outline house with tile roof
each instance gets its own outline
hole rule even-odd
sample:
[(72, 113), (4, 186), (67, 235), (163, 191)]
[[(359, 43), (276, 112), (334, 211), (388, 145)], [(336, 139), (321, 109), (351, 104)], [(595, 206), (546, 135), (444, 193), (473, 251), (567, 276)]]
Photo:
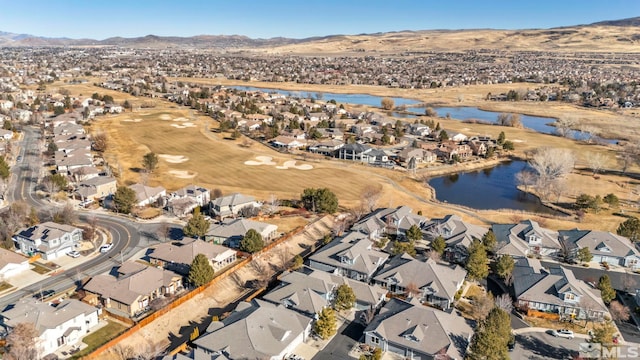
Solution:
[(627, 267), (635, 270), (640, 268), (640, 253), (633, 245), (629, 239), (609, 232), (573, 229), (571, 230), (562, 230), (558, 232), (559, 238), (567, 253), (567, 260), (575, 259), (579, 249), (584, 248), (588, 248), (593, 257), (592, 261), (595, 262)]
[(210, 357), (217, 360), (216, 355), (221, 355), (230, 359), (265, 359), (278, 360), (283, 359), (294, 352), (295, 348), (308, 338), (312, 324), (312, 319), (297, 312), (265, 301), (254, 299), (251, 303), (240, 302), (234, 311), (227, 317), (220, 321), (213, 321), (209, 326), (206, 333), (192, 342), (198, 352), (203, 355), (203, 359)]
[(40, 357), (53, 353), (63, 346), (77, 344), (89, 332), (98, 325), (101, 309), (74, 299), (66, 299), (56, 304), (43, 303), (31, 298), (23, 298), (11, 308), (0, 314), (3, 327), (9, 332), (20, 323), (30, 323), (34, 325), (38, 335), (37, 348)]
[(415, 359), (436, 359), (442, 356), (442, 358), (463, 360), (474, 331), (466, 319), (453, 313), (449, 313), (421, 305), (418, 301), (408, 302), (393, 297), (380, 311), (366, 328), (364, 332), (365, 343), (372, 347), (376, 347), (404, 358)]
[(493, 224), (491, 228), (497, 240), (497, 248), (496, 252), (500, 255), (505, 254), (516, 257), (532, 255), (536, 255), (554, 257), (560, 255), (562, 248), (558, 238), (558, 232), (541, 227), (536, 221), (530, 220), (524, 220), (517, 224)]
[(608, 312), (606, 307), (601, 298), (599, 290), (593, 288), (583, 281), (577, 279), (571, 270), (560, 265), (547, 268), (543, 268), (539, 260), (531, 258), (518, 258), (512, 274), (513, 280), (513, 290), (517, 305), (521, 310), (534, 309), (540, 311), (559, 314), (560, 318), (571, 319), (583, 319), (587, 318), (602, 321)]
[(444, 309), (448, 309), (452, 305), (456, 292), (461, 289), (465, 279), (467, 271), (457, 265), (450, 265), (443, 263), (439, 263), (432, 259), (425, 261), (418, 260), (405, 253), (394, 257), (387, 263), (383, 267), (372, 280), (388, 290), (393, 294), (407, 295), (418, 299), (422, 302)]

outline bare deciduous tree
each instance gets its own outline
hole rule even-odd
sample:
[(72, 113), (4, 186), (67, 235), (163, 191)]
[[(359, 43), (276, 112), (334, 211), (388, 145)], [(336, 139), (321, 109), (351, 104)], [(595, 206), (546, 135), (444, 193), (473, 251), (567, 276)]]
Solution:
[(292, 256), (289, 247), (283, 245), (278, 246), (275, 250), (274, 255), (276, 259), (275, 265), (279, 271), (283, 271), (289, 268), (292, 260)]
[(471, 308), (472, 317), (477, 320), (484, 320), (494, 306), (495, 306), (493, 296), (489, 293), (485, 292), (475, 298)]
[(535, 175), (532, 171), (525, 170), (518, 172), (516, 175), (516, 181), (517, 181), (519, 185), (523, 186), (525, 190), (525, 192), (528, 192), (528, 187), (534, 184), (535, 184)]
[(278, 212), (279, 208), (279, 201), (276, 196), (275, 194), (271, 194), (268, 201), (266, 202), (265, 207), (266, 212), (270, 215), (272, 215)]
[(108, 146), (108, 141), (106, 133), (102, 132), (100, 132), (93, 135), (93, 143), (92, 145), (94, 150), (100, 152), (105, 152)]
[(598, 153), (590, 152), (591, 153), (587, 153), (587, 162), (592, 171), (594, 176), (603, 168), (607, 161), (607, 157), (603, 154), (602, 153)]
[(6, 346), (9, 350), (6, 354), (6, 358), (12, 360), (32, 360), (38, 358), (39, 338), (39, 334), (33, 323), (18, 323), (10, 332), (6, 338)]
[(109, 350), (109, 354), (115, 358), (117, 360), (127, 360), (132, 358), (136, 355), (135, 354), (133, 347), (127, 345), (117, 344)]
[(497, 307), (504, 310), (505, 312), (510, 313), (513, 309), (513, 302), (510, 296), (510, 295), (505, 293), (497, 297), (496, 296), (495, 303), (496, 307)]
[(170, 224), (166, 221), (162, 221), (159, 225), (157, 229), (157, 233), (158, 237), (162, 238), (165, 242), (169, 236), (171, 232), (171, 228)]
[(537, 149), (530, 162), (530, 166), (536, 171), (537, 178), (536, 185), (537, 190), (544, 199), (549, 196), (549, 189), (552, 182), (562, 179), (572, 170), (575, 164), (575, 157), (572, 151), (568, 149), (545, 147)]
[(377, 203), (380, 198), (382, 194), (382, 190), (381, 186), (377, 186), (369, 185), (364, 188), (361, 194), (361, 206), (368, 214), (372, 211), (377, 207)]
[(570, 136), (572, 132), (572, 127), (574, 127), (577, 123), (576, 119), (570, 116), (566, 116), (557, 120), (555, 124), (557, 133), (561, 136), (564, 137), (570, 137)]
[(625, 306), (616, 300), (615, 300), (610, 303), (609, 308), (610, 313), (613, 320), (620, 321), (626, 321), (628, 320), (630, 316), (630, 312), (629, 308)]

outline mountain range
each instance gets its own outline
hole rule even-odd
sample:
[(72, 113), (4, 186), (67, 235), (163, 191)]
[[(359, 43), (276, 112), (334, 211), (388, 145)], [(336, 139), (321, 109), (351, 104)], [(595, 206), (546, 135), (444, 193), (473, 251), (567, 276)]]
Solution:
[(151, 35), (133, 38), (113, 37), (102, 40), (86, 39), (52, 38), (23, 34), (17, 34), (0, 31), (0, 47), (35, 47), (46, 46), (151, 48), (196, 48), (223, 51), (248, 51), (281, 54), (321, 54), (361, 52), (372, 53), (399, 53), (429, 51), (448, 51), (497, 49), (506, 50), (636, 52), (640, 49), (640, 17), (626, 19), (596, 22), (591, 24), (547, 29), (506, 30), (493, 29), (404, 31), (370, 34), (348, 35), (334, 35), (301, 39), (294, 39), (281, 37), (266, 39), (254, 39), (239, 35), (203, 35), (188, 37), (161, 36)]

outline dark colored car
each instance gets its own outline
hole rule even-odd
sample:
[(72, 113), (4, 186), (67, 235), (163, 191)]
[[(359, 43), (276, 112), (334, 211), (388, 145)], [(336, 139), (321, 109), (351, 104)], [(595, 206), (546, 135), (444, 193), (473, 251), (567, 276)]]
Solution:
[(41, 300), (47, 299), (55, 295), (55, 291), (51, 289), (47, 290), (45, 290), (34, 294), (33, 297), (37, 299), (43, 299)]

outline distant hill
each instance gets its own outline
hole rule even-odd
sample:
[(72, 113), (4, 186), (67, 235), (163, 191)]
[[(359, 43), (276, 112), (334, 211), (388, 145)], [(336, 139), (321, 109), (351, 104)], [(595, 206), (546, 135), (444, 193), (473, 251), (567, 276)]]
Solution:
[(640, 17), (632, 17), (634, 18), (629, 18), (617, 20), (613, 20), (597, 22), (590, 25), (614, 26), (629, 27), (640, 27)]
[(249, 51), (258, 53), (285, 54), (415, 54), (432, 51), (495, 50), (534, 51), (577, 51), (640, 52), (640, 17), (598, 22), (593, 24), (547, 29), (499, 30), (491, 29), (403, 31), (383, 33), (350, 35), (333, 35), (300, 39), (293, 39), (280, 37), (268, 39), (254, 39), (239, 35), (202, 35), (190, 37), (159, 36), (153, 35), (132, 38), (114, 37), (102, 40), (85, 39), (51, 38), (22, 34), (0, 32), (0, 47), (41, 46), (110, 46), (134, 48), (198, 48), (225, 51)]

